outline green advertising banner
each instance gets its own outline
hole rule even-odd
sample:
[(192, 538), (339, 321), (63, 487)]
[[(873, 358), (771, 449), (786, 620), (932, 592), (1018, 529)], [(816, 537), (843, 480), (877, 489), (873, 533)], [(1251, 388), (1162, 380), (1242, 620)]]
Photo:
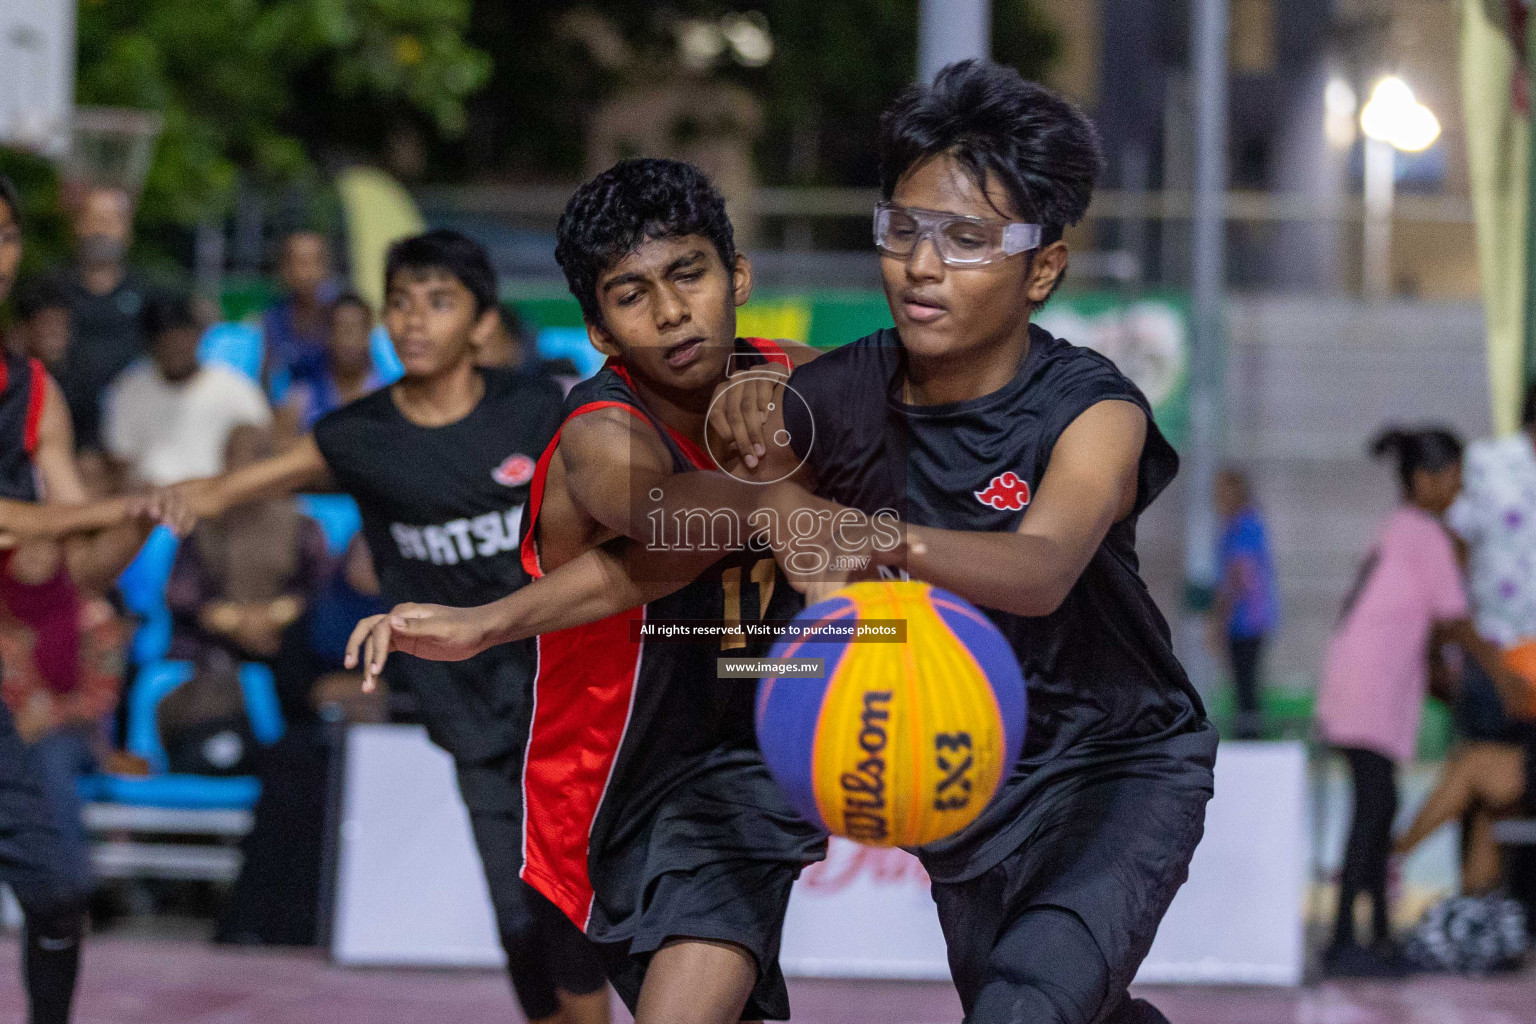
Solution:
[[(1176, 293), (1145, 293), (1130, 297), (1110, 292), (1070, 292), (1057, 295), (1035, 319), (1041, 326), (1058, 336), (1105, 354), (1143, 390), (1152, 405), (1157, 422), (1174, 446), (1182, 443), (1188, 424), (1187, 371), (1189, 316), (1187, 297)], [(788, 339), (823, 348), (834, 347), (893, 324), (883, 293), (876, 290), (779, 291), (762, 288), (738, 314), (738, 330), (741, 335)], [(512, 287), (503, 292), (527, 321), (540, 329), (540, 344), (547, 354), (576, 355), (564, 346), (586, 347), (579, 307), (565, 290), (550, 287)]]

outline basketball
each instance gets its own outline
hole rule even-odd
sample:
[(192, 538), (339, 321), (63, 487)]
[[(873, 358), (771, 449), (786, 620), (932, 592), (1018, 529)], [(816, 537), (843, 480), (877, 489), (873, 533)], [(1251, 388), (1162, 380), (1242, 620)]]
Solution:
[[(768, 767), (794, 807), (807, 819), (833, 833), (870, 846), (920, 846), (949, 836), (972, 822), (989, 801), (1022, 747), (1026, 705), (1022, 672), (1007, 641), (987, 617), (963, 599), (924, 583), (879, 581), (853, 584), (799, 614), (790, 634), (773, 646), (771, 658), (823, 658), (823, 678), (765, 677), (759, 684), (755, 714), (759, 742)], [(905, 623), (905, 642), (890, 642), (858, 635), (882, 622)]]

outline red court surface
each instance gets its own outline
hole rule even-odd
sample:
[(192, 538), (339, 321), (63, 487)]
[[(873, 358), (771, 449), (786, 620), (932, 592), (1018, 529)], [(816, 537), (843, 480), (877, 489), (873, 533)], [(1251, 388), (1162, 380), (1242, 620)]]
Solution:
[[(501, 974), (484, 971), (343, 970), (316, 953), (232, 950), (191, 942), (105, 937), (89, 945), (75, 1017), (77, 1024), (521, 1024)], [(1536, 1020), (1536, 975), (1526, 974), (1485, 980), (1419, 979), (1403, 983), (1331, 984), (1297, 990), (1187, 987), (1142, 989), (1177, 1024), (1528, 1024)], [(960, 1004), (947, 984), (825, 981), (791, 981), (794, 1020), (800, 1024), (958, 1024)], [(16, 943), (0, 941), (0, 1020), (24, 1020), (24, 1004), (14, 970)], [(630, 1020), (616, 1001), (615, 1022)]]

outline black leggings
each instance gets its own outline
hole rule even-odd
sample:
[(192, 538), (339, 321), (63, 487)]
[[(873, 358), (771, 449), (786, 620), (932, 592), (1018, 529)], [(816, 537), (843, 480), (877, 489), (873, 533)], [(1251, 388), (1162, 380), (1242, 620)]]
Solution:
[(1365, 749), (1343, 748), (1341, 752), (1348, 762), (1353, 782), (1354, 800), (1353, 817), (1342, 869), (1334, 938), (1335, 944), (1355, 944), (1354, 906), (1357, 896), (1364, 892), (1371, 900), (1373, 941), (1380, 942), (1389, 938), (1389, 920), (1387, 895), (1387, 869), (1391, 846), (1391, 831), (1399, 803), (1394, 763), (1381, 754)]
[(1237, 714), (1234, 725), (1234, 734), (1237, 739), (1259, 739), (1262, 731), (1262, 719), (1259, 682), (1264, 640), (1263, 636), (1243, 637), (1229, 637), (1229, 652), (1236, 698)]

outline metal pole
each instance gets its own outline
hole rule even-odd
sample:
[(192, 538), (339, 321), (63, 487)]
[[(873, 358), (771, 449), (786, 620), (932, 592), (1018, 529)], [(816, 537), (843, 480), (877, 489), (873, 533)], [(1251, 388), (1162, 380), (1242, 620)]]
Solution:
[[(1532, 116), (1528, 124), (1527, 209), (1525, 264), (1524, 349), (1523, 365), (1526, 385), (1536, 379), (1536, 116)], [(1530, 63), (1536, 56), (1536, 12), (1527, 1), (1526, 18), (1527, 68), (1536, 68), (1536, 63)]]
[(1217, 580), (1216, 552), (1217, 520), (1212, 496), (1218, 460), (1218, 419), (1221, 407), (1223, 338), (1225, 330), (1225, 274), (1224, 199), (1227, 184), (1229, 0), (1195, 0), (1192, 28), (1195, 154), (1192, 230), (1192, 331), (1190, 357), (1190, 428), (1185, 462), (1188, 492), (1185, 546), (1187, 605), (1185, 644), (1187, 669), (1198, 691), (1209, 694), (1214, 688), (1216, 668), (1210, 657), (1195, 657), (1202, 651), (1199, 614), (1209, 607)]
[(1363, 291), (1367, 298), (1377, 300), (1388, 299), (1392, 290), (1391, 239), (1395, 184), (1395, 150), (1391, 143), (1367, 137), (1364, 150), (1364, 188)]
[(921, 0), (919, 25), (918, 76), (921, 81), (932, 82), (937, 73), (947, 64), (969, 58), (985, 58), (990, 56), (991, 0)]

